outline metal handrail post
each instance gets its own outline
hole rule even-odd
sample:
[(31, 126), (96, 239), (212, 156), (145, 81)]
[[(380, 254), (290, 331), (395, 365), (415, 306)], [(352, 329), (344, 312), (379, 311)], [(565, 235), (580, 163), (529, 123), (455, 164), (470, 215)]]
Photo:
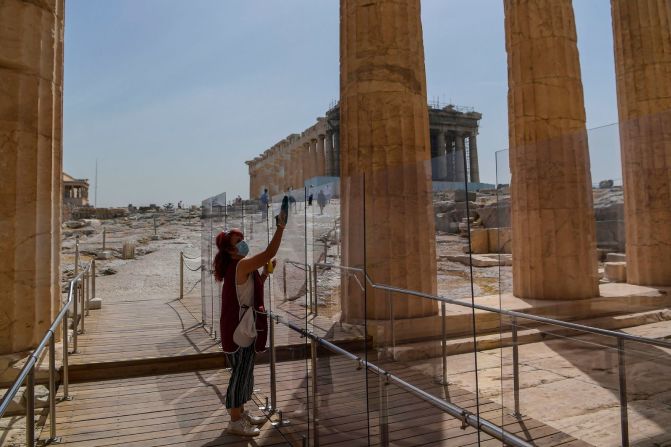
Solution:
[(317, 372), (317, 352), (318, 342), (314, 338), (311, 342), (311, 360), (312, 378), (313, 404), (313, 446), (318, 447), (319, 445), (319, 424), (318, 393), (318, 385), (317, 381), (318, 377)]
[(514, 409), (513, 416), (519, 419), (522, 417), (520, 410), (519, 385), (519, 353), (518, 342), (517, 321), (516, 317), (512, 317), (512, 338), (513, 360), (513, 372), (514, 394)]
[(96, 262), (94, 258), (91, 262), (91, 273), (92, 271), (91, 278), (91, 298), (96, 298)]
[(34, 390), (35, 382), (34, 366), (28, 374), (26, 381), (25, 395), (24, 395), (26, 402), (26, 445), (32, 447), (35, 445), (35, 394)]
[(63, 351), (62, 368), (62, 373), (63, 393), (63, 400), (70, 400), (69, 391), (68, 363), (69, 347), (68, 334), (67, 315), (66, 315), (62, 322)]
[(184, 252), (180, 251), (180, 291), (179, 298), (183, 300), (183, 292), (184, 286), (183, 288), (184, 282), (184, 260), (183, 253)]
[(314, 286), (313, 284), (314, 305), (314, 309), (313, 311), (315, 318), (318, 314), (318, 302), (317, 285), (318, 279), (317, 268), (316, 264), (313, 264), (313, 280)]
[(386, 375), (383, 383), (382, 376), (379, 376), (379, 382), (381, 383), (380, 396), (380, 421), (381, 443), (382, 446), (389, 446), (390, 439), (389, 438), (389, 429), (388, 406), (388, 395), (387, 390), (389, 382)]
[(86, 304), (86, 298), (87, 290), (86, 284), (87, 282), (86, 277), (87, 273), (85, 272), (80, 282), (81, 294), (80, 292), (81, 302), (81, 334), (85, 334), (85, 326)]
[(624, 341), (622, 338), (618, 338), (618, 361), (619, 383), (620, 414), (621, 424), (621, 441), (623, 447), (629, 447), (628, 418), (627, 387), (626, 380), (625, 349)]
[(91, 296), (91, 266), (89, 265), (87, 269), (86, 280), (86, 298), (85, 303), (86, 315), (89, 316), (90, 314), (89, 312)]
[(52, 331), (49, 347), (49, 406), (50, 428), (50, 435), (49, 442), (55, 442), (57, 434), (56, 431), (56, 392), (57, 392), (55, 380), (55, 349), (55, 335)]
[(277, 397), (276, 374), (276, 359), (275, 336), (275, 329), (274, 327), (276, 323), (271, 318), (270, 325), (270, 389), (271, 393), (270, 400), (270, 406), (269, 411), (275, 411), (277, 407)]
[(76, 279), (73, 285), (73, 314), (74, 312), (73, 321), (73, 347), (72, 354), (75, 354), (77, 351), (77, 344), (78, 322), (78, 282)]
[(442, 359), (442, 385), (448, 385), (447, 372), (447, 351), (446, 328), (446, 304), (441, 302), (441, 337)]
[(283, 264), (283, 289), (284, 299), (286, 302), (287, 298), (287, 266), (286, 262), (284, 263)]

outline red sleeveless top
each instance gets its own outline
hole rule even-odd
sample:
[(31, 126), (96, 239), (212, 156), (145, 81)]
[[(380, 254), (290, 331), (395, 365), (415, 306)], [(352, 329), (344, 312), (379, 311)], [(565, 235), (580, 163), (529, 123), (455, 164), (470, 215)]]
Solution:
[[(236, 288), (236, 267), (239, 260), (233, 260), (229, 265), (225, 273), (223, 282), (220, 324), (220, 331), (223, 351), (226, 353), (232, 353), (237, 351), (239, 347), (233, 340), (233, 334), (239, 322), (239, 305)], [(260, 274), (256, 270), (251, 273), (253, 275), (254, 291), (254, 303), (253, 307), (256, 312), (256, 323), (257, 337), (254, 343), (256, 353), (265, 351), (268, 333), (268, 320), (264, 305), (264, 290), (263, 281)]]

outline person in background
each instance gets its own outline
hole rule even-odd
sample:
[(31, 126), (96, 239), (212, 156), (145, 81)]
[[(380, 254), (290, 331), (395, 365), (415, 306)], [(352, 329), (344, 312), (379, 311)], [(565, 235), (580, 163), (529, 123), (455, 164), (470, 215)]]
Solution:
[(264, 221), (267, 217), (268, 209), (268, 205), (270, 201), (267, 187), (260, 197), (260, 203), (261, 213)]
[(317, 202), (320, 208), (320, 214), (323, 214), (323, 210), (326, 205), (327, 201), (326, 195), (324, 194), (323, 189), (320, 189), (320, 190), (317, 197)]

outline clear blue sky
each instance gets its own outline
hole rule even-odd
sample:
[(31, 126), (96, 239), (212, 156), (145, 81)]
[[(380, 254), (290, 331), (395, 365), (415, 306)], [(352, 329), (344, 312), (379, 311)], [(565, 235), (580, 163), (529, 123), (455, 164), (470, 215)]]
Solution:
[[(339, 95), (339, 0), (68, 0), (66, 15), (64, 135), (64, 169), (74, 177), (89, 178), (93, 187), (95, 160), (99, 160), (98, 206), (176, 202), (197, 203), (202, 199), (226, 190), (232, 195), (248, 196), (248, 172), (244, 163), (290, 133), (299, 132), (311, 125)], [(474, 107), (483, 113), (479, 143), (482, 181), (496, 181), (495, 152), (507, 147), (507, 81), (502, 0), (422, 0), (428, 97)], [(589, 128), (616, 122), (617, 118), (609, 0), (574, 0)], [(613, 127), (595, 131), (591, 149), (594, 182), (606, 177), (619, 178), (617, 130)]]

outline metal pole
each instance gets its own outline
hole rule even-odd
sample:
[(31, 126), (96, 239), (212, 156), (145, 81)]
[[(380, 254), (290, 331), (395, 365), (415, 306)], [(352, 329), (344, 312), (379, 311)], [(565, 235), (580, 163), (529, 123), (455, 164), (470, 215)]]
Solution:
[(96, 296), (96, 262), (94, 258), (91, 262), (91, 298), (95, 298)]
[(319, 447), (319, 408), (317, 405), (317, 340), (312, 340), (310, 344), (310, 361), (312, 369), (312, 408), (313, 434), (313, 442), (315, 447)]
[(317, 272), (317, 268), (315, 264), (313, 264), (313, 278), (314, 286), (313, 284), (314, 305), (314, 310), (313, 312), (315, 317), (317, 316), (318, 312), (318, 304), (317, 283), (317, 279), (318, 281)]
[(103, 253), (106, 249), (106, 228), (103, 228), (103, 234), (102, 249)]
[(31, 368), (26, 381), (25, 397), (26, 401), (26, 444), (31, 447), (35, 445), (35, 441), (34, 437), (35, 433), (35, 403), (34, 401), (35, 397), (34, 388), (35, 382), (34, 367)]
[(379, 379), (380, 387), (380, 420), (381, 442), (382, 446), (389, 446), (389, 433), (388, 410), (388, 401), (387, 386), (389, 382), (387, 378), (383, 379), (380, 375)]
[(90, 264), (87, 270), (86, 279), (86, 300), (85, 304), (86, 314), (88, 316), (90, 311), (91, 289), (92, 276), (91, 273), (91, 264)]
[(87, 280), (86, 273), (84, 273), (79, 284), (81, 289), (80, 291), (81, 303), (81, 333), (84, 334), (85, 330), (85, 325), (86, 303), (86, 286)]
[[(306, 286), (308, 294), (309, 304), (310, 313), (314, 313), (313, 292), (313, 287), (312, 277), (313, 279), (312, 271), (312, 267), (307, 264), (307, 257), (305, 266), (306, 268)], [(307, 248), (306, 251), (307, 253)]]
[(62, 322), (63, 353), (62, 366), (62, 382), (64, 386), (63, 397), (64, 400), (70, 400), (68, 390), (69, 386), (68, 375), (68, 362), (69, 348), (67, 319), (66, 315)]
[(628, 420), (628, 410), (627, 395), (626, 376), (625, 353), (624, 339), (618, 337), (618, 349), (619, 383), (620, 412), (621, 424), (621, 441), (623, 447), (629, 447)]
[(183, 253), (184, 252), (180, 251), (180, 291), (179, 298), (181, 299), (183, 298), (183, 294), (184, 274), (184, 262)]
[(275, 411), (277, 407), (277, 398), (276, 375), (276, 360), (275, 337), (275, 331), (274, 327), (276, 323), (271, 319), (270, 324), (270, 382), (270, 408), (266, 409), (269, 411)]
[(284, 299), (286, 302), (287, 298), (287, 281), (286, 283), (287, 278), (287, 274), (286, 269), (287, 271), (287, 266), (286, 261), (283, 265), (283, 285)]
[(50, 428), (50, 441), (56, 441), (56, 397), (55, 368), (55, 335), (52, 331), (49, 346), (49, 406)]
[(516, 317), (512, 317), (512, 337), (513, 359), (513, 369), (514, 391), (514, 409), (513, 416), (519, 419), (522, 417), (520, 410), (519, 387), (519, 361), (518, 342), (517, 325), (517, 321)]
[(73, 323), (73, 354), (77, 352), (77, 343), (78, 321), (78, 291), (79, 285), (77, 281), (73, 285), (73, 310), (74, 314)]
[(442, 360), (442, 385), (448, 385), (447, 372), (447, 352), (446, 329), (446, 307), (445, 303), (441, 303), (441, 328)]
[(78, 275), (79, 271), (79, 235), (76, 236), (75, 247), (75, 259), (74, 274), (75, 278)]

